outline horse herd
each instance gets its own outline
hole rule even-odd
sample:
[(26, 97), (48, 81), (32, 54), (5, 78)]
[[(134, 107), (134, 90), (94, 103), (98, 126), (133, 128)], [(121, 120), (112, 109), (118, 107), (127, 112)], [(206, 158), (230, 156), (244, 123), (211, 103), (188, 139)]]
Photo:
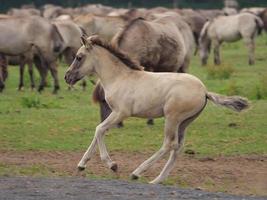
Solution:
[(54, 93), (58, 92), (59, 86), (57, 67), (57, 60), (64, 58), (66, 63), (70, 65), (80, 45), (80, 36), (85, 35), (91, 35), (96, 34), (107, 41), (111, 42), (141, 64), (147, 71), (162, 72), (186, 72), (193, 54), (199, 52), (202, 65), (206, 64), (212, 45), (214, 49), (214, 64), (220, 64), (219, 48), (222, 42), (232, 42), (243, 38), (248, 48), (249, 56), (249, 64), (254, 64), (255, 38), (264, 26), (267, 27), (267, 10), (262, 8), (254, 8), (244, 9), (239, 13), (233, 9), (213, 10), (171, 9), (160, 7), (149, 9), (117, 9), (101, 5), (88, 5), (76, 8), (65, 8), (48, 4), (39, 9), (28, 5), (24, 6), (19, 9), (13, 8), (5, 14), (0, 14), (0, 92), (5, 88), (4, 82), (8, 75), (8, 65), (20, 65), (20, 78), (18, 87), (19, 91), (25, 86), (23, 77), (25, 65), (28, 65), (31, 87), (35, 88), (33, 73), (33, 63), (40, 74), (40, 83), (37, 91), (42, 91), (46, 84), (47, 74), (49, 70), (54, 80)]

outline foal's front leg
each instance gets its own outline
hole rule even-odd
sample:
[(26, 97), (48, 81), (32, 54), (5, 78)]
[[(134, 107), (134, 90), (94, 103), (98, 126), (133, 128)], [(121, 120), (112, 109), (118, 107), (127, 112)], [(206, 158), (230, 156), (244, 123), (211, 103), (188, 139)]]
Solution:
[(81, 160), (78, 165), (78, 169), (80, 170), (84, 170), (86, 166), (86, 163), (89, 161), (96, 149), (96, 144), (98, 143), (100, 154), (101, 160), (105, 162), (108, 166), (108, 167), (114, 171), (118, 170), (117, 169), (117, 164), (111, 160), (110, 156), (108, 154), (105, 144), (103, 140), (104, 139), (104, 135), (106, 131), (114, 126), (123, 119), (123, 117), (120, 113), (114, 112), (112, 112), (103, 122), (96, 127), (95, 135), (92, 142), (87, 150), (83, 156)]

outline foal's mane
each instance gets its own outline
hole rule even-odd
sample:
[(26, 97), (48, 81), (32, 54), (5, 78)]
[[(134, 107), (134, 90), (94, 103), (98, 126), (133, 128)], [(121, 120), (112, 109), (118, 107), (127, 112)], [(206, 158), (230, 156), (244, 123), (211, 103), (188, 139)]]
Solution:
[(120, 51), (118, 48), (111, 44), (104, 41), (98, 37), (92, 37), (90, 40), (91, 44), (93, 45), (97, 45), (107, 50), (116, 57), (128, 67), (134, 70), (136, 70), (143, 71), (143, 67), (141, 67), (138, 63), (133, 60), (126, 54)]
[(120, 46), (120, 44), (122, 41), (125, 35), (130, 28), (138, 22), (142, 20), (146, 20), (145, 19), (141, 17), (137, 17), (139, 18), (136, 18), (132, 20), (126, 25), (124, 27), (121, 31), (117, 33), (112, 42), (113, 43), (117, 45), (118, 46)]

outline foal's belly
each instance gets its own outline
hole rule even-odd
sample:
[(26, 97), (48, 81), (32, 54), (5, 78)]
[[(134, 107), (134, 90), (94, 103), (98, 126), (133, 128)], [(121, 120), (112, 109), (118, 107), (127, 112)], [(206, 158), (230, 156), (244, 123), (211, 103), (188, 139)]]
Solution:
[(163, 108), (162, 105), (155, 105), (157, 104), (151, 105), (146, 105), (148, 104), (142, 105), (137, 103), (134, 107), (132, 111), (132, 116), (136, 117), (147, 118), (158, 118), (164, 116)]

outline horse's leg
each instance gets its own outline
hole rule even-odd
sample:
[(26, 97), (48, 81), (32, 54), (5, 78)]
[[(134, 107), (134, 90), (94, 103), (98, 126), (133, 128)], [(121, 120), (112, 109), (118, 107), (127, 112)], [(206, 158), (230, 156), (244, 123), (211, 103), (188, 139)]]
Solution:
[(122, 120), (122, 115), (118, 114), (119, 113), (112, 112), (105, 121), (104, 121), (96, 127), (95, 135), (92, 142), (87, 150), (83, 156), (81, 160), (78, 165), (78, 169), (81, 170), (85, 169), (86, 163), (88, 162), (95, 151), (97, 142), (99, 146), (101, 160), (105, 162), (109, 167), (111, 169), (114, 171), (118, 170), (117, 169), (117, 164), (111, 160), (110, 156), (109, 156), (105, 145), (103, 139), (104, 139), (104, 135), (106, 131), (114, 126), (120, 121)]
[(174, 147), (170, 154), (170, 155), (169, 159), (161, 172), (159, 176), (152, 181), (150, 183), (154, 184), (162, 182), (169, 174), (170, 172), (173, 168), (176, 160), (181, 148), (183, 145), (186, 128), (187, 128), (189, 124), (193, 122), (201, 113), (205, 107), (207, 102), (206, 98), (204, 104), (199, 111), (190, 117), (184, 120), (179, 124), (178, 133), (178, 138), (177, 136), (178, 143), (177, 148)]
[(175, 162), (180, 151), (182, 146), (183, 146), (185, 133), (186, 133), (186, 129), (189, 124), (197, 118), (202, 111), (204, 109), (201, 109), (198, 113), (191, 117), (185, 120), (179, 125), (178, 132), (178, 148), (171, 151), (170, 156), (166, 164), (161, 172), (159, 176), (149, 183), (155, 184), (160, 183), (166, 179), (170, 172), (173, 168), (175, 164)]
[(25, 63), (23, 58), (21, 56), (20, 59), (20, 65), (19, 63), (20, 71), (20, 79), (18, 89), (20, 91), (23, 89), (24, 85), (24, 71)]
[[(5, 55), (0, 53), (0, 92), (2, 92), (5, 87), (5, 77), (6, 79), (5, 74), (5, 72), (7, 76), (7, 66), (6, 57), (4, 56)], [(6, 73), (5, 71), (6, 69)]]
[(36, 67), (39, 73), (40, 77), (40, 83), (38, 88), (38, 92), (39, 92), (43, 91), (46, 83), (47, 71), (48, 71), (47, 66), (45, 62), (42, 62), (41, 58), (37, 56), (35, 56), (33, 60)]
[(85, 91), (86, 91), (86, 89), (87, 83), (85, 79), (83, 79), (82, 82), (82, 90)]
[(58, 75), (57, 66), (55, 61), (54, 61), (50, 63), (49, 68), (52, 76), (54, 80), (54, 87), (53, 94), (56, 94), (59, 89), (60, 89), (59, 84)]
[(165, 131), (165, 136), (163, 144), (159, 151), (158, 151), (154, 154), (148, 159), (141, 164), (131, 175), (132, 179), (138, 179), (141, 173), (145, 171), (149, 168), (165, 155), (165, 154), (169, 152), (173, 149), (176, 149), (178, 145), (178, 141), (177, 136), (178, 138), (177, 129), (177, 121), (175, 120), (171, 120), (167, 118), (166, 119), (165, 124), (165, 128), (164, 133)]
[(28, 72), (30, 77), (31, 85), (31, 86), (32, 91), (35, 87), (35, 83), (33, 75), (33, 63), (31, 59), (29, 62), (28, 60)]
[(249, 37), (245, 39), (244, 37), (245, 43), (248, 49), (249, 59), (249, 65), (254, 65), (255, 63), (255, 59), (254, 55), (255, 49), (255, 39), (250, 37)]
[(221, 64), (220, 55), (220, 48), (221, 42), (217, 40), (215, 40), (214, 43), (214, 64), (216, 65), (220, 65)]

